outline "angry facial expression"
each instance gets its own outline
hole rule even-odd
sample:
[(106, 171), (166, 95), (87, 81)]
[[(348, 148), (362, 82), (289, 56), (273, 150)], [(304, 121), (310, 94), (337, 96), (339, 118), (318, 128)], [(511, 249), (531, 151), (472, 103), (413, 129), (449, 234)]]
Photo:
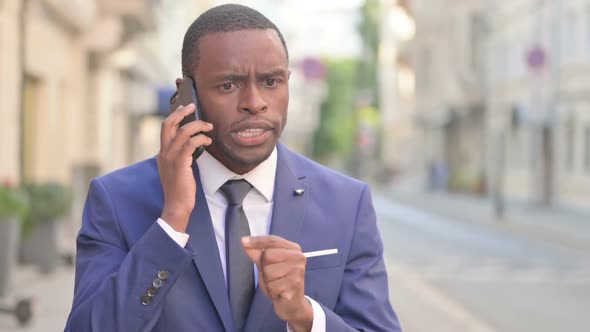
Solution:
[(275, 30), (246, 30), (214, 33), (206, 35), (200, 39), (198, 65), (193, 74), (198, 90), (204, 120), (213, 124), (214, 128), (210, 135), (212, 143), (206, 150), (228, 168), (238, 174), (247, 173), (269, 157), (277, 142), (286, 123), (289, 97), (288, 82), (289, 74), (287, 54)]

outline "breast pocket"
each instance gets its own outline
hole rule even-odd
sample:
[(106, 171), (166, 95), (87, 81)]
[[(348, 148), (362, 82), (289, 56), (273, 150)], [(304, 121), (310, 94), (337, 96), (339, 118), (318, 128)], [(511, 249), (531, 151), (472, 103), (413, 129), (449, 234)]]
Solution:
[(306, 271), (321, 269), (336, 267), (341, 264), (341, 260), (340, 253), (328, 255), (323, 256), (319, 256), (307, 258), (306, 265)]

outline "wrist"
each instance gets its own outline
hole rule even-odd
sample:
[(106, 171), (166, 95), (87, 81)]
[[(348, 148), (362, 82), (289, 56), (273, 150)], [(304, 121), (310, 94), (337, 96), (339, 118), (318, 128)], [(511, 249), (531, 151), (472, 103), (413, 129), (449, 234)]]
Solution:
[(160, 218), (166, 222), (171, 227), (177, 232), (186, 233), (186, 229), (188, 224), (189, 216), (190, 218), (190, 213), (182, 211), (168, 209), (164, 208), (162, 214)]
[(313, 312), (313, 308), (311, 304), (307, 298), (304, 298), (303, 310), (300, 311), (301, 314), (293, 319), (288, 321), (289, 326), (293, 332), (310, 332), (313, 325), (313, 320), (314, 316)]

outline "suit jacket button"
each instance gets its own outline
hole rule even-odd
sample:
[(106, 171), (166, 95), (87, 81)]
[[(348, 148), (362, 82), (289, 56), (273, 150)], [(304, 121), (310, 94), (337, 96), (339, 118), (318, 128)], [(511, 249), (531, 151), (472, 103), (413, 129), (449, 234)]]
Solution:
[(153, 281), (152, 285), (157, 289), (162, 287), (164, 282), (163, 281), (162, 279), (158, 278), (154, 278)]
[(159, 279), (166, 280), (169, 276), (169, 272), (166, 270), (160, 270), (157, 275)]
[(151, 287), (147, 289), (147, 295), (150, 297), (155, 297), (157, 294), (157, 289), (155, 287)]
[(141, 297), (140, 301), (142, 305), (146, 306), (150, 304), (152, 300), (150, 296), (145, 295)]

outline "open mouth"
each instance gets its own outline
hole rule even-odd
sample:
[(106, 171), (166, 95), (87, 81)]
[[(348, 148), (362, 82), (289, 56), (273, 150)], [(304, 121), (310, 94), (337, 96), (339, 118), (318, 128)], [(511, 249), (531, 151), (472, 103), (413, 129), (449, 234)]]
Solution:
[(272, 135), (272, 130), (268, 129), (258, 128), (247, 128), (237, 131), (233, 132), (232, 135), (237, 143), (242, 146), (254, 146), (262, 144)]
[(264, 129), (258, 128), (253, 128), (251, 129), (247, 129), (239, 131), (235, 134), (237, 135), (241, 138), (250, 138), (262, 135), (265, 131)]

